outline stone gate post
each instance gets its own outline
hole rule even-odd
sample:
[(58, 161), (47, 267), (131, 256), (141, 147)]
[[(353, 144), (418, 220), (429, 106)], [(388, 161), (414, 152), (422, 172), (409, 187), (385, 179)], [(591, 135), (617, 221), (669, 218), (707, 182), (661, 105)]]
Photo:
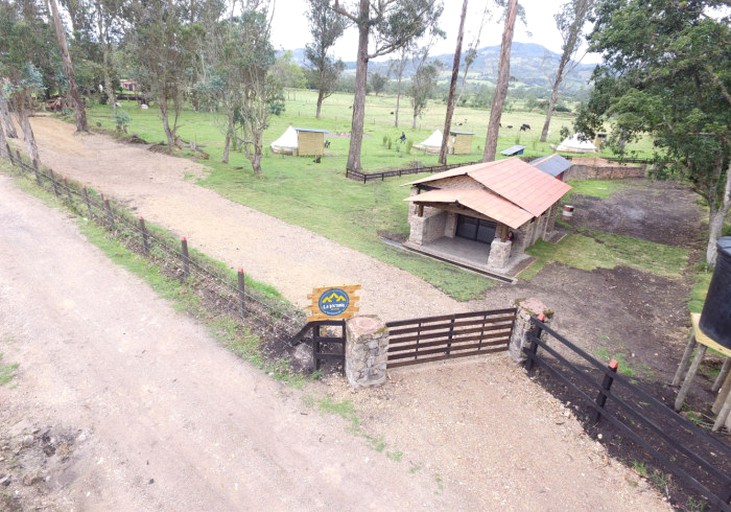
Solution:
[(516, 316), (514, 327), (512, 332), (508, 348), (509, 354), (516, 363), (524, 363), (527, 358), (522, 349), (529, 344), (527, 335), (533, 327), (530, 320), (532, 316), (537, 316), (541, 314), (545, 314), (549, 311), (541, 301), (533, 298), (520, 301), (517, 305), (518, 310)]
[(346, 322), (345, 361), (345, 373), (350, 385), (356, 388), (382, 385), (386, 379), (387, 352), (389, 341), (387, 325), (374, 315), (355, 316)]

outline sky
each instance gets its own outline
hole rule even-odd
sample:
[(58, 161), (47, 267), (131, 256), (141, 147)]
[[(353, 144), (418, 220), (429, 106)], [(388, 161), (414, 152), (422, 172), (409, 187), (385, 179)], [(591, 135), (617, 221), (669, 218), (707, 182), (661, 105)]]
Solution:
[[(514, 41), (540, 44), (552, 51), (560, 54), (562, 41), (553, 17), (565, 0), (520, 0), (519, 4), (525, 9), (527, 25), (517, 20)], [(290, 50), (304, 47), (311, 39), (306, 14), (307, 0), (275, 0), (275, 10), (272, 25), (272, 39), (276, 49)], [(439, 25), (447, 34), (446, 39), (437, 43), (430, 54), (436, 55), (454, 52), (459, 24), (462, 4), (461, 0), (444, 0), (445, 8)], [(486, 0), (469, 0), (463, 47), (464, 52), (477, 35)], [(480, 47), (500, 45), (502, 33), (501, 12), (492, 6), (492, 19), (487, 19), (480, 36)], [(354, 29), (350, 29), (338, 42), (333, 52), (336, 57), (348, 61), (355, 61), (357, 45), (357, 37)], [(589, 55), (582, 62), (597, 62), (599, 58), (595, 55)], [(344, 0), (342, 4), (349, 5), (348, 0)]]

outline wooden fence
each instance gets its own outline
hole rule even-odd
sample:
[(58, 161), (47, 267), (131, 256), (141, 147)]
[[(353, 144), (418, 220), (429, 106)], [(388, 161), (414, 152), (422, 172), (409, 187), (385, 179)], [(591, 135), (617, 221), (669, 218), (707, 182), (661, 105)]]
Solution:
[(382, 181), (386, 178), (399, 177), (406, 175), (424, 173), (434, 173), (468, 165), (470, 165), (481, 162), (452, 163), (454, 164), (431, 166), (423, 166), (419, 161), (414, 161), (411, 167), (387, 170), (375, 173), (364, 173), (360, 171), (352, 170), (346, 168), (346, 177), (354, 180), (361, 181), (365, 184), (369, 181), (378, 180)]
[(625, 439), (637, 446), (636, 456), (638, 460), (645, 454), (662, 468), (684, 482), (686, 487), (699, 495), (718, 510), (731, 512), (731, 447), (678, 414), (667, 404), (660, 401), (630, 379), (618, 373), (616, 363), (606, 366), (534, 317), (533, 322), (536, 331), (528, 334), (530, 345), (524, 349), (527, 355), (526, 368), (530, 371), (536, 364), (561, 381), (571, 393), (589, 407), (592, 421), (606, 420)]
[(208, 261), (199, 254), (189, 248), (189, 241), (184, 237), (177, 239), (171, 234), (157, 227), (148, 227), (143, 217), (136, 217), (130, 212), (104, 195), (57, 174), (50, 169), (43, 169), (35, 162), (26, 162), (18, 150), (14, 153), (10, 152), (10, 163), (23, 174), (32, 175), (38, 186), (52, 193), (72, 210), (113, 233), (116, 239), (130, 250), (143, 256), (157, 265), (168, 275), (179, 279), (194, 287), (207, 306), (214, 308), (216, 312), (229, 314), (259, 335), (289, 343), (293, 333), (304, 323), (304, 314), (286, 302), (247, 287), (243, 268), (234, 274)]
[(387, 367), (391, 368), (507, 350), (515, 319), (516, 308), (509, 308), (497, 310), (474, 312), (390, 322), (386, 324), (389, 330), (389, 344), (387, 360)]

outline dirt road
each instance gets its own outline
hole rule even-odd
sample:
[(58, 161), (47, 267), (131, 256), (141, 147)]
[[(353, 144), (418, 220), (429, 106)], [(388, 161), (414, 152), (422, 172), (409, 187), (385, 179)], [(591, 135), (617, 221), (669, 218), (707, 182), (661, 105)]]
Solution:
[(302, 394), (288, 389), (246, 365), (215, 343), (202, 328), (174, 311), (142, 283), (108, 261), (102, 253), (88, 244), (71, 221), (16, 190), (7, 177), (0, 175), (0, 351), (4, 353), (3, 362), (21, 365), (11, 385), (0, 387), (0, 451), (0, 479), (11, 473), (10, 481), (0, 487), (0, 510), (12, 510), (17, 497), (28, 507), (47, 504), (51, 510), (207, 510), (384, 510), (396, 503), (404, 510), (476, 510), (479, 506), (468, 496), (458, 496), (451, 488), (439, 490), (431, 474), (410, 474), (347, 433), (338, 417), (322, 417), (304, 404)]
[(205, 168), (193, 162), (148, 151), (145, 146), (118, 143), (106, 136), (93, 134), (75, 135), (73, 126), (49, 117), (33, 117), (32, 123), (40, 148), (41, 160), (55, 171), (121, 200), (149, 220), (187, 238), (192, 246), (235, 268), (241, 266), (254, 278), (273, 285), (293, 303), (303, 307), (308, 304), (307, 296), (315, 287), (358, 283), (362, 285), (360, 311), (364, 314), (378, 314), (389, 320), (467, 310), (467, 306), (450, 298), (419, 278), (306, 230), (244, 206), (224, 199), (212, 191), (196, 185), (184, 177), (204, 175)]

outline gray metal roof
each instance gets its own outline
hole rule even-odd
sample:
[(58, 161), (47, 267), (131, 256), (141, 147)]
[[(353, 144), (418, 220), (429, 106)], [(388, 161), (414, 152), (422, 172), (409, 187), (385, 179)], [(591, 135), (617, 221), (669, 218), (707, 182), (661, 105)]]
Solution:
[(502, 151), (501, 152), (502, 155), (511, 156), (521, 154), (525, 148), (525, 146), (519, 145), (514, 145)]
[(325, 133), (324, 134), (330, 133), (327, 130), (317, 129), (306, 128), (294, 127), (295, 130), (299, 132), (301, 131), (304, 132)]
[(530, 164), (542, 171), (554, 177), (559, 175), (569, 169), (573, 165), (570, 161), (558, 154), (553, 154), (548, 156), (536, 159), (530, 162)]

